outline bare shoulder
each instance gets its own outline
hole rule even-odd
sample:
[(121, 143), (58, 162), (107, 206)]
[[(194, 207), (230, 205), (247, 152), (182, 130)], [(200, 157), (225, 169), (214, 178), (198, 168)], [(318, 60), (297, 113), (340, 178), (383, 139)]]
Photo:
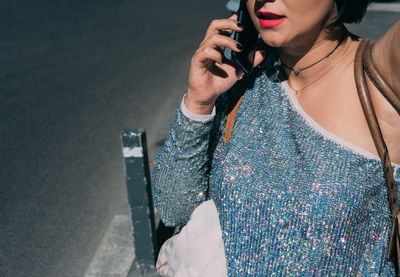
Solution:
[[(372, 54), (373, 56), (373, 60), (380, 74), (388, 83), (397, 95), (400, 97), (400, 21), (399, 21), (391, 27), (386, 34), (381, 37), (374, 45)], [(368, 80), (368, 86), (370, 89), (371, 97), (382, 131), (384, 137), (390, 153), (392, 161), (398, 163), (400, 162), (400, 144), (398, 143), (400, 140), (400, 116), (391, 105), (374, 86), (370, 80)]]
[(377, 68), (380, 73), (389, 84), (396, 93), (400, 97), (400, 35), (400, 20), (392, 26), (375, 44), (372, 53), (374, 62)]

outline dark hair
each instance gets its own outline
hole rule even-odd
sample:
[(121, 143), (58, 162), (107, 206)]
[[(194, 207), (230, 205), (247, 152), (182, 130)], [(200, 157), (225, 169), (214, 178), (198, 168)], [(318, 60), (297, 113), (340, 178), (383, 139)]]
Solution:
[(371, 0), (335, 0), (337, 7), (338, 13), (338, 17), (335, 23), (335, 24), (354, 23), (360, 23), (365, 14), (368, 6), (370, 4)]

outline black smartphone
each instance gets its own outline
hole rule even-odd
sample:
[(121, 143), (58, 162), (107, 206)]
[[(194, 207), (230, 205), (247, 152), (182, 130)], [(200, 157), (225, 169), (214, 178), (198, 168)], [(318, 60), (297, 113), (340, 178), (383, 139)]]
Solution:
[(253, 69), (255, 55), (258, 38), (258, 31), (256, 30), (248, 12), (246, 5), (247, 0), (241, 0), (239, 8), (237, 12), (238, 20), (244, 28), (241, 32), (234, 31), (230, 37), (235, 40), (242, 45), (244, 49), (240, 52), (233, 51), (229, 48), (225, 48), (224, 53), (225, 58), (239, 68), (246, 74), (250, 74)]

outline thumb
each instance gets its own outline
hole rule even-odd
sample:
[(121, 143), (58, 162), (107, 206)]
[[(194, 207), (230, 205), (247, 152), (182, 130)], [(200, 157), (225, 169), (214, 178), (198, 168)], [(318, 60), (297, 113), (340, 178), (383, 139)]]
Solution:
[(228, 18), (231, 19), (237, 20), (238, 16), (237, 17), (237, 13), (233, 13), (235, 14), (231, 14), (233, 15)]
[(254, 61), (254, 67), (257, 67), (266, 57), (266, 52), (262, 50), (258, 50), (257, 52), (256, 50)]

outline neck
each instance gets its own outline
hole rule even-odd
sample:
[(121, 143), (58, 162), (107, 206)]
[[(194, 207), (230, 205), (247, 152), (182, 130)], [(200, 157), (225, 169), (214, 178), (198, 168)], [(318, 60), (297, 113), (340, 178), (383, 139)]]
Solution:
[(344, 27), (340, 26), (337, 26), (329, 29), (327, 28), (321, 32), (317, 36), (298, 39), (298, 43), (294, 43), (289, 46), (284, 46), (279, 49), (280, 54), (280, 58), (282, 62), (290, 67), (299, 69), (300, 68), (304, 68), (311, 65), (319, 60), (323, 58), (333, 50), (342, 39), (345, 31)]
[[(320, 33), (320, 35), (312, 40), (308, 39), (302, 39), (306, 42), (293, 43), (294, 46), (286, 47), (281, 47), (279, 50), (281, 63), (283, 63), (288, 67), (284, 67), (287, 74), (289, 85), (296, 90), (296, 94), (304, 89), (309, 89), (312, 84), (313, 87), (318, 80), (320, 81), (327, 76), (327, 75), (344, 54), (348, 46), (348, 39), (343, 39), (346, 33), (346, 29), (344, 27), (338, 26)], [(293, 69), (299, 70), (305, 68), (297, 72)], [(342, 44), (338, 45), (342, 40)]]

